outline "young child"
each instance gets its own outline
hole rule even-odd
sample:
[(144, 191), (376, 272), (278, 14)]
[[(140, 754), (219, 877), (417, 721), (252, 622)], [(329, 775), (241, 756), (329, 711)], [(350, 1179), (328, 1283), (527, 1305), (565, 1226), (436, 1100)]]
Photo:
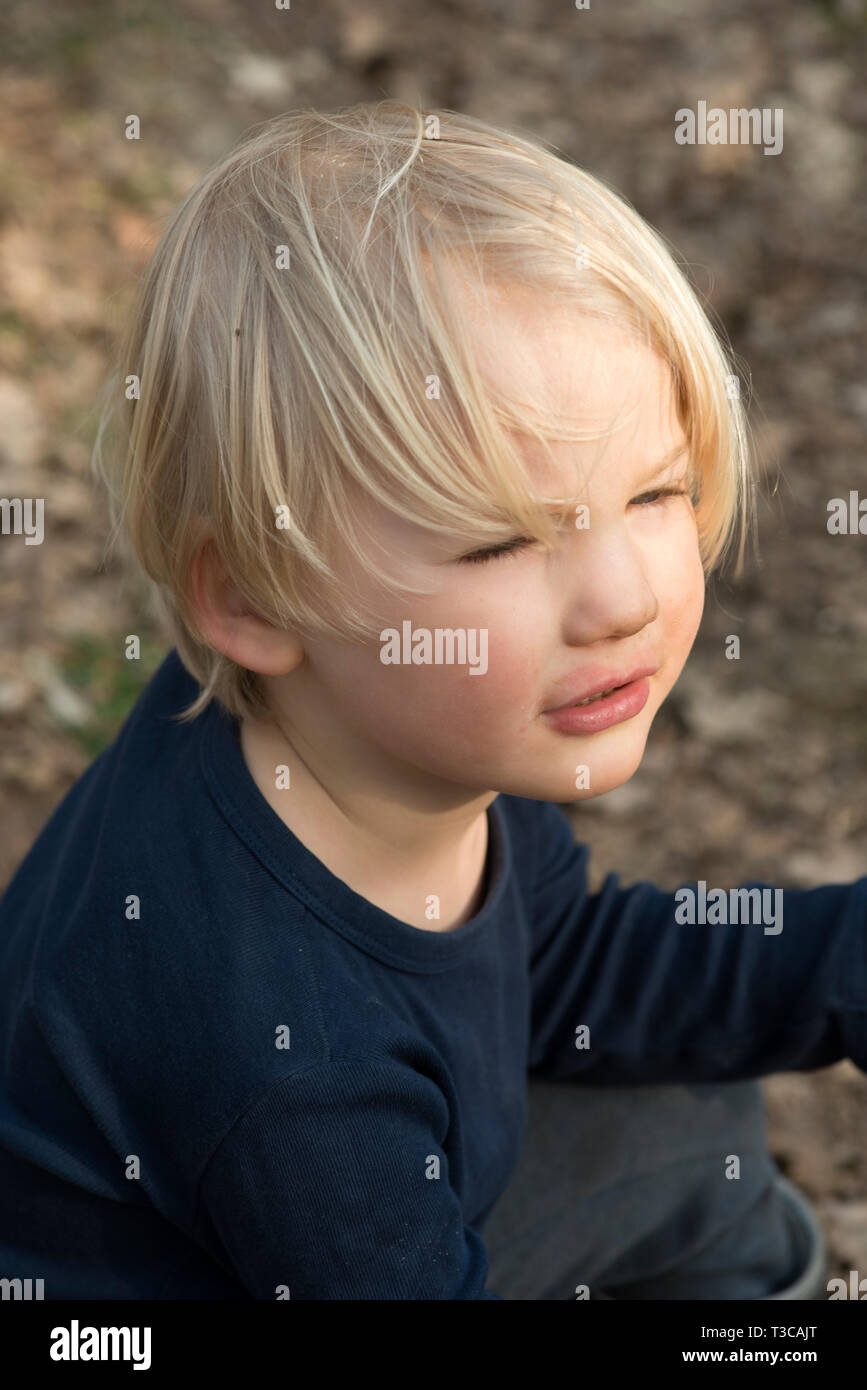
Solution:
[(681, 672), (700, 622), (706, 576), (749, 527), (752, 482), (732, 366), (666, 247), (629, 206), (596, 179), (537, 145), (466, 117), (385, 103), (284, 116), (260, 127), (194, 188), (170, 222), (142, 283), (95, 461), (117, 495), (117, 520), (163, 599), (174, 645), (115, 739), (72, 788), (39, 836), (0, 903), (3, 1089), (0, 1122), (0, 1276), (44, 1280), (44, 1298), (192, 1299), (821, 1298), (825, 1255), (814, 1215), (768, 1154), (758, 1076), (852, 1060), (867, 1069), (867, 882), (735, 897), (763, 909), (755, 919), (706, 915), (697, 884), (675, 894), (609, 877), (595, 894), (562, 805), (605, 794), (637, 771), (653, 718)]

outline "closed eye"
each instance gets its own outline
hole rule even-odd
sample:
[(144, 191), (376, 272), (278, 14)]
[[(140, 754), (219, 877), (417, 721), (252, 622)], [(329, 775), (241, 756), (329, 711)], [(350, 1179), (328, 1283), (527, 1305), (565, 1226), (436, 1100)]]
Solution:
[[(516, 536), (492, 547), (476, 550), (458, 558), (458, 563), (482, 563), (494, 558), (516, 553), (535, 543), (533, 539), (525, 536)], [(629, 504), (647, 507), (659, 506), (672, 497), (688, 495), (688, 490), (682, 486), (670, 485), (652, 491), (633, 499)]]
[(687, 488), (671, 485), (644, 494), (632, 500), (631, 505), (655, 506), (670, 497), (687, 495)]
[(458, 563), (482, 563), (492, 558), (514, 553), (534, 543), (531, 537), (517, 536), (495, 546), (485, 549), (478, 550), (459, 557)]

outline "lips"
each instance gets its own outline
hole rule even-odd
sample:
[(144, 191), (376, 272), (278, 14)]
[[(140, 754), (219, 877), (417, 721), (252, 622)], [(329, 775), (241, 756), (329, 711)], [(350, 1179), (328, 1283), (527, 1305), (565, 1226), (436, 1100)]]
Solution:
[(582, 702), (568, 704), (543, 713), (542, 717), (551, 728), (564, 735), (587, 736), (597, 734), (634, 718), (646, 707), (650, 694), (650, 682), (645, 675), (614, 688), (610, 693), (599, 693), (598, 698), (588, 697)]
[(549, 706), (542, 712), (549, 713), (574, 706), (580, 706), (604, 696), (644, 677), (653, 675), (659, 670), (659, 665), (650, 663), (628, 670), (615, 672), (610, 669), (606, 671), (598, 671), (577, 676), (571, 686), (566, 685), (566, 697), (556, 705)]
[(618, 686), (612, 686), (611, 688), (582, 700), (574, 702), (576, 707), (582, 707), (613, 693), (615, 689), (621, 688)]

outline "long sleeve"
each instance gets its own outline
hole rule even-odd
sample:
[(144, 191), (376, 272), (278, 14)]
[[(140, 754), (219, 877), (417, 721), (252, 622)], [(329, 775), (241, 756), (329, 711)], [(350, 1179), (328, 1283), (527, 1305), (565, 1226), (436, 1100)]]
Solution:
[[(684, 899), (644, 881), (625, 889), (611, 873), (597, 894), (587, 892), (588, 847), (576, 843), (568, 818), (556, 807), (548, 804), (538, 819), (537, 862), (530, 966), (532, 998), (530, 1070), (546, 1076), (601, 1084), (737, 1080), (783, 1071), (818, 1068), (847, 1057), (867, 1071), (867, 876), (847, 885), (777, 890), (782, 909), (771, 931), (752, 921), (682, 922)], [(752, 883), (740, 887), (766, 889), (771, 885)], [(684, 885), (699, 894), (698, 883)]]
[(420, 1073), (396, 1063), (346, 1060), (324, 1063), (278, 1082), (236, 1122), (208, 1163), (200, 1184), (196, 1235), (257, 1299), (348, 1300), (502, 1300), (484, 1287), (489, 1263), (481, 1237), (464, 1223), (459, 1198), (450, 1183), (449, 1166), (442, 1142), (450, 1126), (445, 1097), (435, 1084)]

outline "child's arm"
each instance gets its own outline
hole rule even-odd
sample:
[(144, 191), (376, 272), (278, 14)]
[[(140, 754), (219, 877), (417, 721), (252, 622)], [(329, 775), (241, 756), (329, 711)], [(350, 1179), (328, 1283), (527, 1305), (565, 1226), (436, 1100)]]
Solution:
[(823, 1067), (846, 1057), (867, 1071), (867, 876), (847, 885), (779, 890), (782, 916), (767, 932), (761, 923), (681, 924), (675, 916), (679, 901), (645, 881), (625, 890), (611, 874), (598, 894), (587, 894), (587, 847), (576, 843), (568, 818), (552, 804), (537, 810), (537, 869), (531, 933), (532, 1035), (529, 1067), (542, 1075), (598, 1084), (735, 1080), (782, 1071)]
[(351, 1300), (496, 1300), (499, 1296), (485, 1289), (488, 1261), (481, 1237), (465, 1224), (442, 1143), (449, 1125), (448, 1106), (440, 1088), (425, 1074), (397, 1061), (346, 1060), (326, 1062), (278, 1082), (236, 1122), (207, 1164), (200, 1182), (195, 1235), (256, 1299)]

